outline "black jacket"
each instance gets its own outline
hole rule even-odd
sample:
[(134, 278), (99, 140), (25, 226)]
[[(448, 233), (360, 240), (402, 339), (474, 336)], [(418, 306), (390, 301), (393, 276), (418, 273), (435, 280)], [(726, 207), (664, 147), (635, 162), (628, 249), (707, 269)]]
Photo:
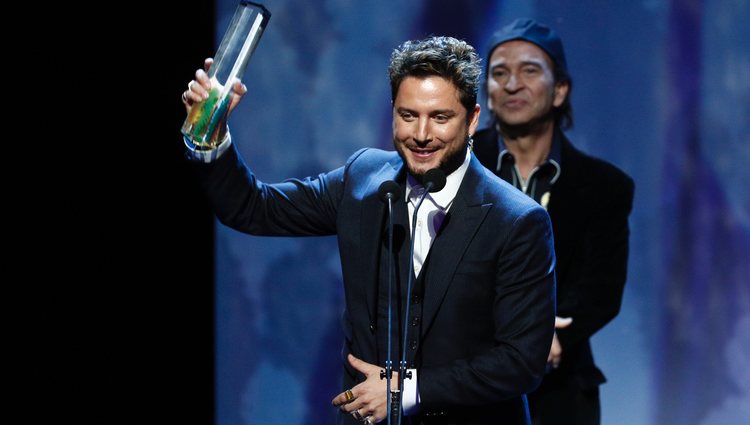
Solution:
[[(631, 178), (613, 165), (577, 150), (560, 131), (561, 149), (561, 175), (552, 187), (548, 210), (552, 222), (556, 256), (557, 316), (572, 317), (574, 322), (568, 327), (557, 332), (563, 350), (560, 367), (546, 376), (542, 386), (549, 382), (568, 382), (572, 380), (583, 389), (593, 388), (607, 380), (594, 363), (589, 338), (618, 314), (626, 279), (629, 239), (628, 217), (632, 207), (634, 184)], [(499, 153), (498, 135), (494, 129), (483, 129), (474, 135), (474, 153), (485, 167), (496, 173)]]

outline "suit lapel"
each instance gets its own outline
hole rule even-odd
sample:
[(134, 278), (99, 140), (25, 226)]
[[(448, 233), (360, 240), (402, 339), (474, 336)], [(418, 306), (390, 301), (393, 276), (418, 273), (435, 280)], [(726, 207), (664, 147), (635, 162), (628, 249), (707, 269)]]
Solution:
[(472, 153), (470, 165), (462, 182), (444, 223), (430, 250), (429, 256), (435, 258), (434, 262), (430, 260), (425, 281), (422, 334), (427, 332), (452, 282), (452, 278), (470, 243), (474, 237), (492, 204), (483, 202), (484, 196), (485, 179), (484, 174), (485, 170)]
[[(398, 156), (392, 161), (385, 163), (381, 169), (370, 178), (363, 200), (363, 207), (360, 211), (360, 244), (362, 251), (359, 256), (362, 267), (361, 280), (366, 297), (367, 307), (371, 323), (377, 320), (376, 304), (377, 299), (380, 252), (381, 237), (383, 226), (386, 222), (387, 212), (387, 206), (381, 202), (378, 196), (378, 191), (380, 184), (387, 180), (395, 180), (403, 168), (403, 163)], [(403, 204), (403, 198), (394, 204), (394, 213), (395, 215), (398, 203)]]

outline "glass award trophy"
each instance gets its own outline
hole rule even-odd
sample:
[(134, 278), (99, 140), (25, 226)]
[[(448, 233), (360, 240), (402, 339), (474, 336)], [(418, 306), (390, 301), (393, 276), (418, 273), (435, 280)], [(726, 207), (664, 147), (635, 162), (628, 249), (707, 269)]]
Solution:
[(182, 133), (193, 145), (196, 150), (209, 150), (215, 148), (219, 141), (214, 137), (226, 115), (231, 98), (230, 93), (234, 82), (240, 80), (270, 18), (271, 14), (263, 5), (243, 0), (238, 6), (224, 35), (213, 62), (207, 73), (211, 81), (211, 87), (208, 99), (193, 104), (181, 129)]

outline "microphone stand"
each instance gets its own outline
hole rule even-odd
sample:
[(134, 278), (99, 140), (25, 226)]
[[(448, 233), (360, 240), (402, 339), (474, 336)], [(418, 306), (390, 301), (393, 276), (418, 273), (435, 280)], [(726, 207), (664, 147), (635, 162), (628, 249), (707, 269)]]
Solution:
[(388, 411), (387, 424), (390, 425), (400, 412), (399, 390), (392, 390), (392, 375), (393, 371), (392, 362), (392, 305), (393, 283), (393, 205), (394, 199), (398, 200), (398, 194), (401, 188), (393, 181), (386, 181), (379, 187), (379, 193), (382, 200), (387, 202), (388, 212), (388, 258), (387, 262), (388, 276), (388, 305), (387, 350), (385, 371), (381, 371), (380, 378), (387, 380), (387, 407)]
[(403, 338), (402, 354), (399, 366), (399, 387), (400, 393), (397, 412), (398, 416), (397, 424), (401, 425), (403, 397), (403, 391), (404, 379), (412, 379), (412, 374), (406, 370), (406, 358), (408, 331), (408, 317), (410, 309), (412, 288), (414, 271), (413, 270), (414, 246), (414, 240), (416, 233), (417, 213), (423, 202), (433, 185), (431, 181), (424, 184), (425, 191), (420, 197), (414, 209), (412, 220), (411, 244), (410, 253), (410, 266), (408, 271), (406, 303)]
[[(395, 421), (399, 425), (401, 425), (403, 406), (403, 391), (404, 379), (412, 379), (412, 373), (406, 370), (406, 351), (408, 332), (408, 317), (404, 322), (402, 356), (399, 366), (399, 390), (392, 390), (392, 375), (393, 371), (392, 356), (392, 320), (393, 272), (393, 219), (392, 204), (394, 199), (398, 201), (398, 195), (401, 187), (394, 181), (384, 181), (379, 188), (379, 195), (381, 200), (387, 203), (389, 217), (388, 236), (388, 315), (386, 369), (380, 373), (380, 378), (387, 380), (387, 392), (388, 425)], [(406, 306), (405, 314), (408, 316), (410, 309), (412, 288), (414, 277), (413, 265), (414, 261), (414, 241), (416, 229), (417, 213), (428, 193), (441, 190), (445, 186), (446, 180), (445, 172), (436, 168), (426, 172), (423, 179), (425, 191), (420, 197), (414, 209), (411, 228), (411, 237), (410, 260), (407, 283)]]
[[(389, 196), (388, 201), (388, 212), (389, 216), (388, 233), (389, 244), (388, 251), (388, 307), (387, 350), (386, 367), (387, 393), (388, 425), (392, 424), (392, 416), (394, 415), (393, 402), (394, 396), (398, 400), (399, 394), (392, 389), (392, 374), (393, 370), (392, 365), (392, 313), (393, 269), (393, 223), (392, 200)], [(399, 414), (399, 409), (395, 409), (395, 414)]]
[(408, 317), (410, 310), (412, 288), (414, 277), (413, 265), (414, 261), (414, 253), (416, 230), (418, 211), (428, 193), (442, 190), (446, 183), (446, 177), (444, 172), (438, 168), (434, 168), (427, 171), (422, 179), (424, 184), (424, 192), (420, 197), (415, 206), (412, 218), (411, 231), (410, 265), (408, 272), (405, 315), (403, 336), (402, 355), (399, 366), (399, 386), (400, 394), (398, 406), (398, 419), (397, 424), (401, 425), (403, 402), (404, 379), (412, 379), (412, 373), (406, 370), (406, 360), (407, 344), (409, 324)]

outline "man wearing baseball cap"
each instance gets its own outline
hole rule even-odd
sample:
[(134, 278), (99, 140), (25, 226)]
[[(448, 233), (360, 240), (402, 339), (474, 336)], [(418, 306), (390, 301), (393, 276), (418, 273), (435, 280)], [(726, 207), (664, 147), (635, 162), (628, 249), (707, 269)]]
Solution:
[(492, 116), (489, 127), (476, 133), (473, 145), (474, 153), (485, 166), (545, 207), (552, 220), (556, 251), (557, 303), (556, 333), (551, 343), (547, 373), (539, 388), (529, 395), (532, 423), (537, 425), (600, 424), (599, 385), (607, 380), (595, 364), (589, 341), (590, 337), (618, 314), (626, 277), (629, 232), (628, 217), (632, 207), (634, 184), (631, 178), (613, 165), (577, 150), (563, 132), (573, 125), (570, 99), (572, 84), (561, 40), (553, 30), (531, 19), (518, 19), (494, 34), (490, 41), (486, 70), (486, 87), (488, 106)]

